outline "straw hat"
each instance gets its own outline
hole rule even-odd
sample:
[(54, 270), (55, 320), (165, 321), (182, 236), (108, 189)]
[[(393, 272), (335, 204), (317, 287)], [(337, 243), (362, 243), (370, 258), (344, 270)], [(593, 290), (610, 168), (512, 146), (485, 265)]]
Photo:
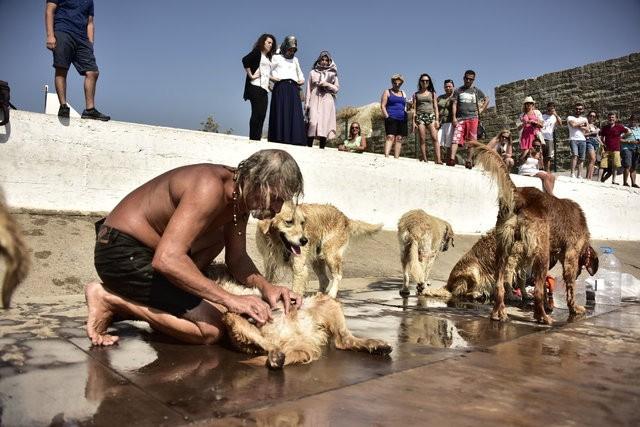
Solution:
[(393, 83), (393, 81), (398, 79), (402, 81), (404, 84), (404, 79), (402, 75), (400, 74), (395, 74), (391, 76), (391, 80)]
[(535, 102), (531, 96), (528, 96), (524, 99), (523, 104), (530, 103), (534, 103), (535, 105)]

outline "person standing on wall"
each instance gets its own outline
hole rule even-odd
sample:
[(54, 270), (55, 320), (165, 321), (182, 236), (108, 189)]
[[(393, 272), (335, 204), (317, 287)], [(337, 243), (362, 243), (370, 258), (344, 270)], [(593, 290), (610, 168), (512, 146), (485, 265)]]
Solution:
[[(450, 157), (447, 162), (447, 166), (455, 166), (456, 162), (456, 153), (459, 146), (463, 146), (465, 141), (477, 140), (478, 127), (480, 114), (489, 106), (489, 97), (484, 94), (481, 90), (473, 86), (475, 80), (476, 74), (474, 70), (466, 70), (463, 78), (464, 84), (455, 90), (452, 97), (453, 101), (452, 105), (452, 109), (454, 132), (451, 149)], [(465, 165), (466, 169), (472, 169), (472, 164), (471, 159), (472, 151), (467, 149), (467, 159)]]
[(268, 141), (296, 145), (306, 145), (306, 134), (301, 96), (301, 87), (305, 82), (298, 60), (295, 56), (297, 49), (297, 39), (291, 35), (286, 37), (280, 47), (279, 52), (273, 55), (270, 80), (274, 82), (270, 109)]
[(437, 96), (431, 78), (428, 74), (424, 73), (419, 76), (417, 91), (413, 94), (413, 130), (418, 132), (421, 155), (420, 161), (427, 162), (427, 157), (426, 140), (428, 131), (433, 142), (434, 148), (435, 164), (441, 164), (441, 158), (440, 147), (438, 140), (437, 130), (440, 126), (439, 121), (439, 114), (437, 102)]
[(440, 126), (437, 135), (440, 146), (446, 148), (445, 158), (449, 160), (453, 134), (452, 118), (453, 119), (451, 108), (452, 108), (452, 97), (454, 89), (454, 82), (450, 79), (444, 80), (444, 94), (437, 97), (437, 102), (440, 121)]
[(545, 143), (543, 147), (543, 160), (544, 170), (549, 173), (551, 173), (551, 162), (555, 155), (555, 150), (554, 131), (557, 125), (563, 126), (562, 119), (557, 113), (555, 107), (555, 103), (549, 102), (546, 106), (546, 113), (542, 114), (542, 118), (544, 123), (541, 131), (545, 140)]
[(53, 66), (55, 70), (55, 86), (60, 105), (58, 116), (64, 118), (68, 118), (70, 114), (70, 108), (67, 104), (66, 93), (68, 69), (72, 63), (80, 75), (84, 76), (85, 107), (81, 118), (108, 121), (110, 117), (99, 112), (95, 107), (95, 93), (99, 72), (94, 53), (94, 5), (93, 0), (78, 1), (68, 0), (47, 0), (45, 14), (46, 33), (47, 33), (46, 47), (53, 52)]
[(336, 137), (336, 118), (335, 99), (336, 95), (339, 90), (339, 83), (337, 70), (337, 66), (328, 51), (322, 51), (315, 62), (312, 69), (309, 74), (305, 99), (305, 109), (308, 118), (307, 137), (307, 146), (312, 148), (314, 139), (318, 139), (320, 148), (325, 149), (326, 140)]
[(242, 58), (242, 62), (246, 72), (246, 75), (243, 99), (250, 101), (252, 110), (249, 125), (250, 130), (249, 135), (249, 140), (261, 140), (263, 127), (266, 116), (268, 101), (269, 78), (271, 71), (271, 59), (276, 50), (276, 40), (273, 35), (265, 33), (261, 35), (255, 43), (251, 52)]

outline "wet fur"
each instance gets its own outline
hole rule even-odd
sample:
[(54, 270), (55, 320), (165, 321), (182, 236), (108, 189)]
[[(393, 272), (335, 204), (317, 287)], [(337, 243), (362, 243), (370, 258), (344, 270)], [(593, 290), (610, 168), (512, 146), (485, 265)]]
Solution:
[[(291, 202), (285, 202), (280, 212), (272, 219), (259, 221), (256, 233), (256, 245), (263, 259), (265, 275), (269, 281), (276, 281), (279, 268), (285, 267), (292, 270), (293, 278), (292, 290), (299, 293), (304, 293), (307, 287), (309, 274), (307, 264), (311, 263), (313, 270), (318, 277), (320, 291), (334, 298), (337, 296), (338, 288), (343, 275), (342, 265), (344, 253), (348, 246), (351, 237), (372, 235), (383, 227), (380, 223), (376, 225), (350, 219), (338, 209), (329, 204), (304, 204), (296, 205)], [(331, 274), (331, 280), (327, 275), (327, 267)]]
[[(250, 362), (263, 364), (272, 369), (280, 369), (286, 365), (299, 363), (306, 364), (319, 359), (325, 346), (331, 336), (336, 349), (366, 352), (373, 354), (386, 355), (392, 351), (392, 346), (382, 340), (357, 338), (348, 330), (341, 304), (330, 296), (318, 293), (317, 295), (305, 298), (300, 308), (292, 307), (289, 314), (285, 316), (282, 306), (273, 314), (274, 320), (260, 327), (237, 314), (228, 312), (223, 315), (222, 320), (227, 327), (230, 344), (236, 349), (247, 354), (264, 355), (254, 359)], [(216, 272), (209, 274), (218, 281), (224, 289), (235, 294), (245, 294), (258, 293), (258, 291), (237, 284), (223, 267), (218, 267)]]
[[(463, 255), (453, 268), (450, 274), (445, 288), (450, 292), (453, 298), (463, 300), (490, 300), (494, 292), (496, 279), (495, 264), (497, 247), (496, 231), (494, 227), (476, 242), (468, 252)], [(523, 253), (522, 249), (516, 248), (514, 255), (508, 258), (508, 264), (505, 270), (505, 294), (508, 299), (513, 288), (523, 288), (526, 271), (520, 268), (525, 262), (516, 255)], [(522, 241), (515, 244), (522, 245)]]
[(546, 324), (553, 323), (544, 308), (544, 285), (547, 272), (558, 261), (562, 263), (563, 271), (563, 279), (566, 285), (567, 305), (572, 315), (585, 313), (584, 308), (576, 304), (574, 289), (575, 282), (584, 265), (591, 275), (596, 274), (598, 267), (597, 253), (590, 245), (590, 236), (584, 213), (578, 204), (568, 199), (560, 199), (542, 192), (536, 188), (515, 186), (504, 163), (498, 154), (476, 140), (469, 143), (474, 149), (478, 161), (491, 176), (498, 186), (498, 214), (496, 224), (496, 239), (497, 243), (495, 260), (496, 284), (493, 310), (491, 316), (492, 320), (507, 320), (504, 299), (504, 279), (514, 274), (509, 269), (509, 257), (516, 257), (526, 263), (519, 266), (523, 269), (531, 267), (534, 281), (534, 316), (537, 321)]
[(10, 214), (8, 210), (2, 190), (0, 188), (0, 254), (4, 259), (6, 267), (2, 286), (2, 304), (4, 309), (9, 308), (12, 295), (17, 287), (24, 279), (27, 276), (30, 265), (30, 259), (27, 246), (25, 244), (17, 224)]
[(443, 220), (428, 214), (421, 209), (406, 212), (400, 219), (398, 223), (398, 237), (401, 253), (401, 260), (403, 272), (403, 284), (399, 295), (406, 296), (410, 295), (409, 286), (410, 278), (416, 282), (416, 294), (422, 296), (425, 284), (430, 285), (429, 278), (430, 272), (437, 257), (442, 252), (448, 250), (449, 245), (454, 246), (454, 233), (450, 224)]

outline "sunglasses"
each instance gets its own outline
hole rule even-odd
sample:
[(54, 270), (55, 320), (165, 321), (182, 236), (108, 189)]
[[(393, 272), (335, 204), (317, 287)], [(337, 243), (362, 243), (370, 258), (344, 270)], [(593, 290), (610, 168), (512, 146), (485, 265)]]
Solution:
[(539, 145), (535, 145), (533, 146), (534, 150), (539, 151), (541, 148), (541, 146)]
[(428, 79), (423, 79), (419, 81), (422, 83), (427, 83), (431, 81)]
[(349, 129), (354, 130), (358, 130), (361, 128), (357, 127), (352, 127)]

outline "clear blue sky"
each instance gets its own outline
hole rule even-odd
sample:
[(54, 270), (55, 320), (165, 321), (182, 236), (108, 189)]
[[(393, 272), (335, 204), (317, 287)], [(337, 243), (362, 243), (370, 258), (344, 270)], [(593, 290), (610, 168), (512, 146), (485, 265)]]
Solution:
[[(244, 76), (241, 60), (262, 32), (273, 33), (279, 44), (286, 35), (293, 34), (299, 39), (298, 57), (306, 76), (319, 51), (330, 50), (338, 66), (341, 88), (337, 100), (337, 107), (365, 105), (379, 100), (393, 73), (402, 73), (406, 80), (403, 90), (413, 91), (420, 73), (427, 72), (435, 80), (437, 93), (442, 93), (442, 80), (452, 78), (459, 86), (464, 70), (471, 68), (477, 72), (476, 85), (493, 98), (493, 90), (498, 85), (640, 51), (640, 0), (583, 1), (541, 0), (527, 2), (507, 0), (482, 1), (462, 0), (446, 2), (412, 1), (320, 1), (269, 2), (196, 0), (94, 0), (96, 32), (95, 50), (101, 73), (96, 96), (96, 106), (115, 120), (199, 130), (201, 122), (212, 114), (223, 130), (233, 128), (238, 135), (248, 135), (249, 103), (242, 100)], [(18, 109), (43, 112), (43, 87), (46, 83), (54, 91), (51, 53), (45, 47), (46, 36), (44, 21), (45, 0), (0, 0), (0, 79), (9, 81), (12, 89), (12, 102)], [(68, 101), (80, 112), (84, 104), (81, 79), (73, 69), (69, 72)]]

